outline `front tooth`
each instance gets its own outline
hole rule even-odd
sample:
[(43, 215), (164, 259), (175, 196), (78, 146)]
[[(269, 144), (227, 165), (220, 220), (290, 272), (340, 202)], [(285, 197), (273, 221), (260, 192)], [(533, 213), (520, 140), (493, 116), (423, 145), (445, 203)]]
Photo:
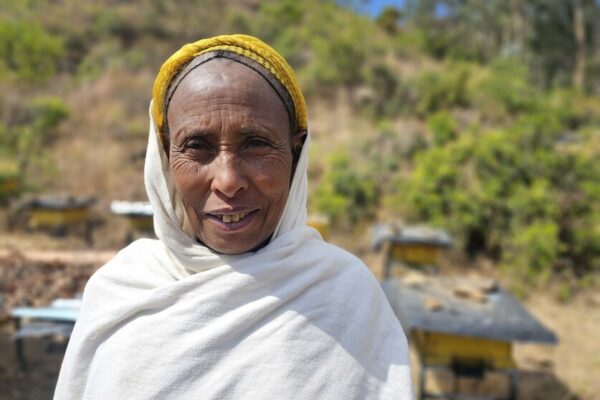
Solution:
[(222, 218), (223, 222), (228, 223), (230, 223), (232, 219), (232, 216), (227, 214), (223, 214)]
[(239, 222), (240, 218), (240, 214), (233, 214), (232, 217), (233, 222)]
[(244, 218), (246, 215), (245, 213), (241, 213), (240, 212), (239, 217), (240, 220)]

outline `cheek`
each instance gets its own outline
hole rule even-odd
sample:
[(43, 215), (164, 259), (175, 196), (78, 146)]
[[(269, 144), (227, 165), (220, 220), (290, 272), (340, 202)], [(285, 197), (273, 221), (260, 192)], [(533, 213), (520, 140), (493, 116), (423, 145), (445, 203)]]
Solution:
[(201, 194), (207, 191), (208, 180), (206, 176), (206, 167), (199, 163), (181, 156), (175, 156), (170, 158), (170, 164), (171, 176), (176, 189), (185, 204), (196, 203), (202, 198)]
[(171, 153), (170, 162), (170, 166), (171, 172), (173, 176), (196, 175), (199, 173), (200, 164), (178, 153)]
[(264, 194), (268, 193), (271, 197), (286, 196), (289, 189), (289, 185), (291, 177), (292, 160), (291, 155), (281, 154), (265, 156), (257, 160), (247, 162), (248, 170), (251, 171), (250, 177)]

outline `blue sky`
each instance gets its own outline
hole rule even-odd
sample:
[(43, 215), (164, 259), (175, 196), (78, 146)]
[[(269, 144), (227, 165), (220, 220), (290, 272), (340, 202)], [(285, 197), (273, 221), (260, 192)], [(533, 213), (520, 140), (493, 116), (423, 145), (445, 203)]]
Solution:
[[(360, 7), (359, 12), (375, 17), (381, 12), (381, 10), (387, 6), (394, 6), (399, 9), (404, 7), (405, 0), (369, 0), (366, 5)], [(446, 14), (446, 9), (443, 3), (439, 3), (437, 9), (437, 15), (442, 16)], [(599, 3), (600, 3), (600, 0), (595, 0)]]
[(404, 5), (404, 0), (370, 0), (364, 8), (364, 12), (372, 16), (377, 16), (384, 7), (391, 5), (400, 8)]

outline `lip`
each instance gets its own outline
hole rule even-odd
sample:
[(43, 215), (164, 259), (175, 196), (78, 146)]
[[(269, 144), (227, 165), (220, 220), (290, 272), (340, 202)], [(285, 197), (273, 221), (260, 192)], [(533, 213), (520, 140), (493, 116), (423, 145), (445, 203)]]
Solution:
[[(251, 223), (259, 209), (255, 208), (229, 208), (225, 209), (214, 210), (205, 213), (206, 218), (214, 224), (220, 229), (227, 232), (232, 232), (241, 230)], [(222, 220), (215, 215), (222, 214), (228, 214), (230, 213), (245, 213), (246, 215), (241, 221), (228, 223), (223, 222)]]
[(259, 209), (255, 207), (237, 206), (239, 207), (224, 207), (204, 212), (204, 214), (209, 215), (220, 215), (225, 214), (242, 213), (246, 213), (248, 214), (254, 211), (256, 211)]

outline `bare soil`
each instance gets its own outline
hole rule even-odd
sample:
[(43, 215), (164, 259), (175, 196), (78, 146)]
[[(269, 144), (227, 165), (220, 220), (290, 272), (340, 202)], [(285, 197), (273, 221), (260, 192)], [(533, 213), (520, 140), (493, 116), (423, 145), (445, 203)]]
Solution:
[[(560, 343), (556, 346), (539, 346), (525, 345), (517, 346), (515, 353), (515, 358), (519, 366), (528, 373), (547, 374), (552, 374), (556, 380), (572, 393), (576, 393), (580, 398), (585, 400), (600, 399), (600, 302), (595, 291), (591, 290), (577, 296), (568, 303), (561, 302), (546, 293), (538, 292), (531, 294), (525, 304), (530, 311), (547, 326), (555, 331), (559, 337)], [(551, 398), (569, 398), (564, 391), (564, 396)]]
[[(14, 245), (12, 249), (0, 248), (0, 299), (2, 304), (0, 318), (0, 400), (17, 399), (51, 399), (62, 359), (61, 343), (49, 338), (27, 340), (24, 346), (29, 368), (24, 372), (18, 366), (13, 342), (11, 338), (14, 328), (7, 314), (9, 306), (29, 304), (42, 305), (53, 298), (71, 295), (82, 290), (88, 276), (109, 257), (112, 253), (91, 250), (81, 251), (37, 251), (25, 250), (22, 255), (16, 256)], [(514, 357), (519, 367), (519, 399), (544, 400), (600, 400), (600, 309), (600, 297), (591, 289), (584, 293), (580, 293), (567, 303), (562, 302), (550, 291), (539, 290), (530, 292), (523, 302), (530, 312), (558, 335), (560, 343), (556, 346), (515, 345)], [(498, 396), (506, 393), (506, 379), (501, 375), (490, 376), (480, 385), (465, 380), (460, 383), (461, 390), (471, 393), (486, 393)], [(353, 249), (371, 268), (376, 276), (381, 276), (382, 255), (371, 252), (367, 245)], [(431, 391), (451, 384), (450, 377), (438, 374), (432, 378)], [(86, 260), (86, 265), (78, 264), (77, 260)], [(334, 238), (342, 246), (344, 239)], [(481, 269), (480, 274), (486, 275), (486, 271)]]

